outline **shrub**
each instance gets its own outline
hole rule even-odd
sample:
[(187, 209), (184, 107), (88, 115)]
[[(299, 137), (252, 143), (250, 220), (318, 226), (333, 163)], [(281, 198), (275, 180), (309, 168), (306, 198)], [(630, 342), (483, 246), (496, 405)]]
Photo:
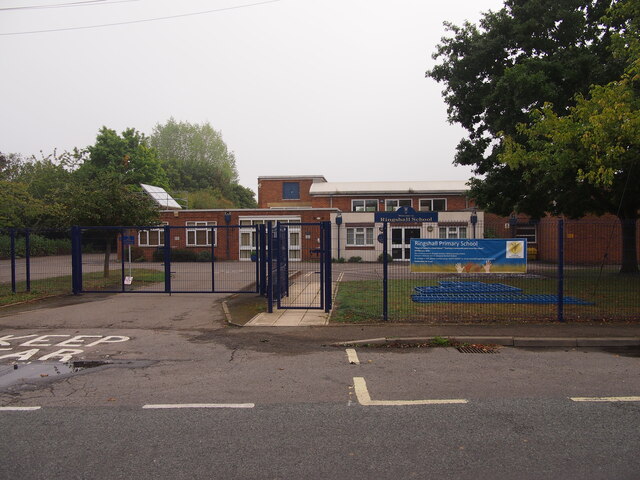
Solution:
[[(48, 238), (41, 235), (30, 234), (30, 256), (46, 256), (67, 254), (71, 253), (71, 243), (70, 239), (64, 238)], [(0, 258), (10, 258), (11, 250), (10, 235), (0, 235)], [(16, 255), (22, 257), (26, 256), (25, 244), (25, 240), (24, 236), (18, 236), (15, 241), (15, 247)]]
[[(212, 260), (211, 252), (207, 250), (202, 250), (204, 251), (200, 251), (197, 255), (197, 260), (195, 261), (202, 262), (211, 262)], [(214, 259), (215, 261), (215, 256)]]
[(345, 259), (342, 257), (338, 258), (332, 258), (332, 263), (345, 263)]
[(348, 259), (349, 264), (350, 263), (357, 263), (362, 262), (362, 257), (358, 256), (353, 256)]
[[(384, 261), (384, 255), (382, 252), (378, 257), (377, 261), (380, 263), (383, 263)], [(389, 254), (387, 254), (387, 263), (389, 263), (393, 261), (393, 257)]]

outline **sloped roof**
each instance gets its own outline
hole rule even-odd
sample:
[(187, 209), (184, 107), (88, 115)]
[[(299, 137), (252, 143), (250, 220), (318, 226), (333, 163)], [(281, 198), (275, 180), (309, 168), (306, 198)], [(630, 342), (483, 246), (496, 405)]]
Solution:
[(466, 181), (396, 181), (380, 182), (337, 182), (315, 183), (310, 187), (310, 195), (327, 195), (380, 194), (443, 194), (447, 193), (452, 194), (459, 194), (467, 192), (470, 188), (466, 185)]
[(170, 209), (183, 209), (164, 188), (145, 184), (140, 184), (144, 190), (160, 207)]

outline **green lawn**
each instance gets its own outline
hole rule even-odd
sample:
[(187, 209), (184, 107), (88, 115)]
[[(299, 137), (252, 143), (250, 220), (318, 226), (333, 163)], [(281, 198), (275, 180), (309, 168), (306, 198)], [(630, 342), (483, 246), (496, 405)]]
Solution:
[[(438, 285), (438, 278), (388, 280), (388, 302), (389, 320), (396, 322), (424, 322), (428, 323), (467, 322), (520, 322), (557, 320), (557, 304), (550, 304), (476, 303), (417, 303), (410, 300), (416, 286)], [(599, 278), (596, 271), (583, 270), (578, 272), (571, 272), (565, 279), (564, 296), (571, 296), (596, 303), (592, 306), (564, 305), (564, 319), (574, 321), (640, 321), (640, 277), (608, 273)], [(383, 281), (343, 281), (339, 285), (331, 321), (345, 323), (372, 322), (383, 321)], [(528, 277), (497, 278), (490, 283), (501, 283), (521, 288), (523, 294), (557, 294), (557, 282), (555, 278), (534, 276)]]
[[(72, 293), (72, 275), (67, 275), (31, 281), (31, 291), (26, 293), (26, 281), (17, 282), (17, 293), (12, 293), (10, 283), (0, 284), (0, 305), (8, 305), (52, 296)], [(104, 278), (103, 272), (83, 273), (83, 290), (110, 290), (121, 289), (121, 270), (112, 270), (109, 278)], [(136, 268), (131, 271), (137, 285), (164, 282), (164, 275), (162, 271), (140, 268)]]

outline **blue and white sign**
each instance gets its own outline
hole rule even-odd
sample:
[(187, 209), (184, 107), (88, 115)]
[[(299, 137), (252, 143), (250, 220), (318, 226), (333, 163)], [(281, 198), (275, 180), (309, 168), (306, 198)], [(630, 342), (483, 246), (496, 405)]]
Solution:
[(423, 212), (417, 212), (411, 207), (399, 207), (396, 211), (390, 212), (375, 212), (374, 219), (375, 217), (375, 222), (396, 223), (413, 223), (434, 222), (438, 222), (438, 212), (433, 211)]
[(411, 239), (411, 271), (417, 273), (525, 273), (527, 265), (527, 239)]

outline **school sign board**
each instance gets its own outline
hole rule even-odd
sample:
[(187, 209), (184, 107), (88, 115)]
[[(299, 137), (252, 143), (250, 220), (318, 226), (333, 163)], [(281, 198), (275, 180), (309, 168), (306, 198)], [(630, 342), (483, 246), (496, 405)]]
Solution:
[(527, 263), (527, 239), (411, 239), (411, 272), (422, 273), (526, 273)]

